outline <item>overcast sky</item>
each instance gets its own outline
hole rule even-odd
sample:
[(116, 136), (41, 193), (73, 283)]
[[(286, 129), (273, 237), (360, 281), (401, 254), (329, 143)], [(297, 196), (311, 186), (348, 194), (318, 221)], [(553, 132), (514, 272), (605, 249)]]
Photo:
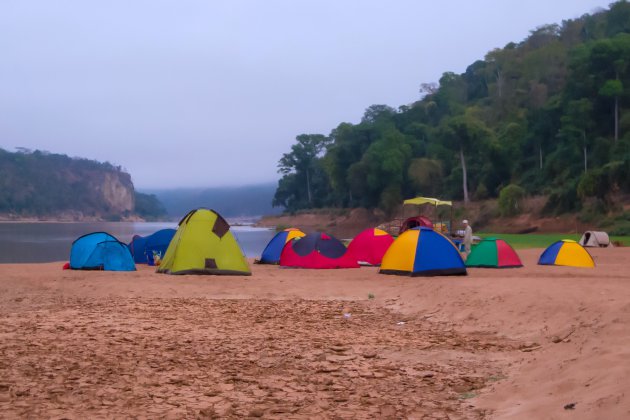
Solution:
[(238, 185), (278, 180), (277, 162), (301, 133), (327, 134), (341, 122), (358, 123), (365, 109), (372, 104), (403, 105), (418, 100), (420, 83), (437, 82), (444, 71), (464, 72), (467, 66), (495, 48), (522, 41), (534, 28), (607, 8), (611, 0), (496, 0), (406, 1), (338, 0), (299, 1), (253, 0), (198, 1), (122, 0), (92, 1), (79, 0), (0, 0), (0, 148), (12, 151), (18, 146), (119, 164), (130, 173), (137, 188)]

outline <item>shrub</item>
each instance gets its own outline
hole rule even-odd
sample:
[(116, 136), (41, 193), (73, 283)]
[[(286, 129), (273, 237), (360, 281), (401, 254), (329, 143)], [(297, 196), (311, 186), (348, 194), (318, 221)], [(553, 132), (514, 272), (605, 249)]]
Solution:
[(525, 196), (525, 190), (516, 184), (510, 184), (503, 188), (502, 188), (499, 194), (498, 205), (501, 216), (512, 216), (520, 214), (522, 211), (522, 201)]
[(489, 192), (486, 186), (482, 182), (477, 188), (475, 192), (475, 199), (478, 200), (483, 200), (488, 198), (489, 196)]
[(618, 236), (630, 236), (630, 222), (625, 221), (627, 222), (621, 222), (614, 228), (609, 232), (611, 235)]
[(607, 208), (605, 202), (598, 199), (592, 198), (585, 201), (581, 211), (578, 215), (578, 220), (583, 223), (588, 223), (601, 222), (604, 218), (607, 212)]
[(543, 213), (548, 214), (560, 214), (581, 209), (581, 201), (578, 199), (577, 192), (576, 182), (568, 181), (566, 185), (560, 188), (553, 189), (549, 194), (547, 201), (543, 209)]

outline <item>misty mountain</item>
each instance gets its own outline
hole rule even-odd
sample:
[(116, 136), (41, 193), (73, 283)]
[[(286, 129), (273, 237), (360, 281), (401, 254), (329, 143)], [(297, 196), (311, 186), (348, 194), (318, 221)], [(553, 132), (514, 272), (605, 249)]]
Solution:
[(148, 189), (143, 192), (155, 195), (167, 210), (168, 215), (174, 219), (182, 217), (189, 211), (195, 208), (204, 207), (214, 209), (223, 216), (232, 218), (239, 217), (250, 217), (282, 213), (283, 208), (274, 208), (271, 204), (277, 186), (276, 182), (264, 184), (232, 187), (192, 188), (166, 189)]

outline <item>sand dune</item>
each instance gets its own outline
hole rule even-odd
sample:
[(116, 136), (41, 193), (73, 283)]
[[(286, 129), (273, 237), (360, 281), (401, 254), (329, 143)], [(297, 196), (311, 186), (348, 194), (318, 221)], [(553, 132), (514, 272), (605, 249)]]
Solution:
[(375, 268), (312, 271), (254, 265), (252, 277), (169, 276), (156, 274), (149, 266), (132, 273), (61, 271), (61, 263), (0, 266), (0, 418), (97, 418), (101, 417), (176, 418), (244, 417), (283, 418), (482, 418), (558, 419), (629, 418), (630, 400), (625, 394), (630, 381), (628, 360), (630, 331), (630, 248), (592, 250), (598, 266), (593, 270), (534, 265), (541, 250), (520, 251), (525, 268), (501, 270), (475, 269), (466, 277), (410, 278), (378, 275)]

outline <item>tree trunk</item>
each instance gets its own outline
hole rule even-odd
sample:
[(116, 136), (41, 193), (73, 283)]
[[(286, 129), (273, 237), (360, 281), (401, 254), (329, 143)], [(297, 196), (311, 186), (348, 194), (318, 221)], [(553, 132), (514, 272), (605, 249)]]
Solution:
[(460, 146), (460, 158), (462, 167), (463, 177), (463, 188), (464, 202), (465, 204), (469, 203), (469, 198), (467, 186), (467, 172), (466, 165), (463, 148), (464, 147)]
[(585, 145), (583, 149), (584, 155), (584, 172), (587, 172), (587, 149)]
[(615, 125), (614, 128), (614, 139), (616, 143), (618, 140), (618, 127), (619, 111), (618, 96), (615, 96), (615, 101), (614, 120)]
[(584, 172), (587, 172), (587, 167), (588, 163), (587, 158), (587, 151), (586, 134), (587, 133), (583, 132), (583, 144), (584, 162)]
[(541, 143), (538, 147), (538, 156), (540, 159), (540, 170), (542, 170), (543, 161), (542, 156), (542, 145)]
[(502, 96), (502, 91), (504, 79), (503, 78), (503, 73), (498, 68), (495, 74), (496, 81), (498, 97), (501, 98)]
[(307, 193), (309, 206), (312, 202), (311, 190), (310, 183), (310, 178), (309, 171), (310, 170), (306, 169), (306, 173), (307, 189)]

